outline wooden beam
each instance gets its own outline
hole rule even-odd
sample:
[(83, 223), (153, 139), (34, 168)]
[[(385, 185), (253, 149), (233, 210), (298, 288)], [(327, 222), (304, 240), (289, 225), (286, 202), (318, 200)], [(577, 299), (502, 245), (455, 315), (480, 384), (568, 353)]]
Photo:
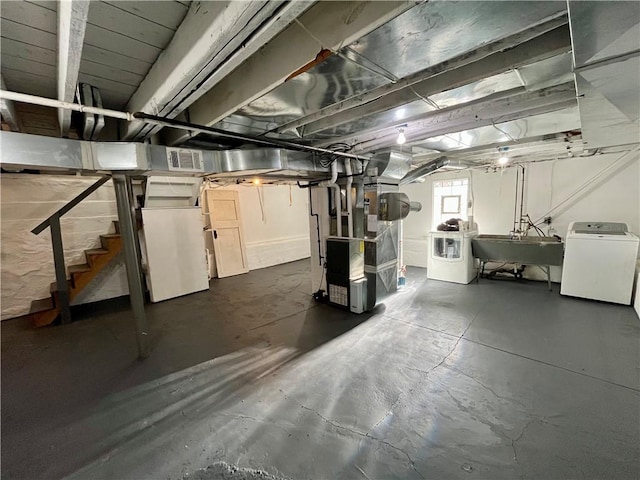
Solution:
[[(140, 111), (173, 118), (195, 101), (225, 75), (229, 73), (283, 29), (314, 2), (298, 0), (289, 2), (276, 1), (268, 2), (228, 1), (222, 2), (194, 3), (166, 49), (159, 57), (128, 103), (127, 111)], [(123, 125), (125, 140), (145, 138), (160, 128), (138, 122)]]
[[(14, 102), (9, 100), (4, 99), (0, 99), (0, 113), (3, 119), (9, 126), (11, 130), (16, 132), (20, 131), (20, 125), (16, 111)], [(2, 90), (7, 90), (4, 80), (0, 74), (0, 84)]]
[[(281, 84), (288, 76), (313, 59), (323, 48), (335, 51), (353, 42), (394, 18), (417, 3), (408, 1), (384, 1), (356, 2), (342, 1), (340, 2), (318, 2), (301, 16), (298, 22), (293, 23), (231, 73), (221, 80), (208, 92), (190, 106), (188, 111), (190, 122), (210, 126)], [(178, 144), (188, 139), (186, 132), (171, 130), (167, 132), (166, 139), (170, 144)]]
[[(73, 102), (77, 84), (86, 25), (90, 2), (86, 0), (67, 0), (58, 2), (58, 101)], [(69, 131), (71, 116), (71, 110), (59, 109), (58, 114), (61, 136), (66, 137)]]

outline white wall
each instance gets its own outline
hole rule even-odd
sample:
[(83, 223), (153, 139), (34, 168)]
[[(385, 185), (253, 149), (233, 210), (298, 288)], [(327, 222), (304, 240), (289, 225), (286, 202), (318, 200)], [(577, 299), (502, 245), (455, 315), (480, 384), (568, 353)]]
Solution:
[[(263, 185), (259, 187), (241, 184), (219, 188), (229, 189), (238, 191), (241, 211), (248, 265), (250, 270), (262, 268), (309, 257), (310, 251), (308, 217), (308, 192), (295, 186), (283, 185)], [(261, 208), (259, 197), (261, 191), (263, 196), (263, 208)]]
[[(613, 174), (602, 176), (606, 181), (581, 195), (556, 212), (551, 212), (552, 226), (561, 237), (565, 238), (570, 221), (615, 221), (628, 223), (630, 231), (640, 234), (640, 161), (637, 154), (620, 159), (623, 154), (608, 154), (528, 164), (526, 168), (525, 200), (524, 213), (529, 214), (534, 221), (579, 189), (585, 182), (616, 161), (618, 166), (612, 168)], [(482, 170), (473, 170), (471, 178), (471, 186), (474, 203), (473, 213), (480, 233), (491, 234), (508, 234), (512, 228), (514, 211), (516, 168), (507, 168), (502, 171), (487, 173)], [(420, 201), (424, 207), (420, 213), (412, 212), (404, 221), (404, 260), (407, 265), (426, 267), (427, 235), (432, 227), (432, 182), (437, 179), (469, 177), (469, 171), (430, 175), (424, 183), (415, 183), (402, 188), (412, 201)], [(559, 268), (552, 276), (559, 281)]]
[[(97, 180), (93, 177), (13, 174), (4, 174), (0, 177), (1, 195), (1, 251), (0, 274), (2, 284), (1, 293), (1, 319), (17, 317), (29, 312), (31, 301), (49, 297), (50, 284), (55, 281), (51, 240), (49, 228), (37, 236), (30, 231), (58, 209)], [(109, 181), (61, 219), (66, 266), (85, 262), (84, 250), (99, 247), (99, 236), (113, 231), (112, 221), (117, 219), (114, 191)], [(105, 273), (93, 287), (74, 303), (85, 303), (128, 294), (125, 269), (116, 265)]]

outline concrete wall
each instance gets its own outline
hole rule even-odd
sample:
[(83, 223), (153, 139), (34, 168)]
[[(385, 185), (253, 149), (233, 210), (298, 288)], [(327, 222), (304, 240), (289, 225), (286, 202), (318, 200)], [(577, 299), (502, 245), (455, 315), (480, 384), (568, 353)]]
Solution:
[[(1, 319), (5, 319), (20, 316), (29, 312), (31, 301), (49, 297), (50, 284), (55, 280), (50, 234), (48, 229), (36, 237), (30, 230), (97, 180), (94, 177), (12, 174), (4, 174), (0, 177), (1, 197), (1, 224), (0, 233), (1, 255), (0, 269), (1, 287)], [(114, 191), (109, 181), (62, 218), (63, 241), (67, 266), (74, 264), (85, 263), (84, 250), (100, 246), (99, 236), (113, 231), (112, 221), (117, 219)], [(86, 303), (128, 294), (125, 270), (121, 264), (111, 268), (97, 279), (91, 290), (83, 293), (76, 303)]]
[[(480, 233), (491, 234), (507, 234), (512, 230), (515, 196), (516, 168), (507, 168), (502, 171), (487, 173), (482, 170), (467, 171), (455, 173), (435, 174), (428, 177), (424, 183), (415, 183), (401, 188), (414, 201), (420, 201), (423, 205), (422, 212), (412, 212), (404, 222), (404, 260), (407, 265), (426, 267), (427, 257), (427, 235), (432, 229), (432, 184), (435, 179), (471, 177), (470, 187), (474, 202), (473, 213)], [(552, 213), (552, 226), (558, 235), (565, 238), (570, 221), (615, 221), (628, 223), (631, 231), (640, 235), (640, 161), (637, 154), (625, 158), (612, 168), (613, 173), (601, 177), (604, 181), (593, 185), (557, 211)], [(592, 157), (576, 158), (528, 164), (526, 171), (524, 214), (528, 213), (534, 221), (572, 194), (605, 168), (620, 159), (622, 154), (606, 154)], [(559, 282), (560, 272), (558, 267), (551, 277)]]
[[(219, 188), (238, 190), (248, 264), (250, 270), (262, 268), (309, 257), (310, 253), (308, 218), (308, 194), (306, 190), (300, 189), (296, 186), (282, 185), (263, 185), (259, 187), (251, 185), (236, 185)], [(259, 195), (262, 195), (263, 208), (261, 208)]]

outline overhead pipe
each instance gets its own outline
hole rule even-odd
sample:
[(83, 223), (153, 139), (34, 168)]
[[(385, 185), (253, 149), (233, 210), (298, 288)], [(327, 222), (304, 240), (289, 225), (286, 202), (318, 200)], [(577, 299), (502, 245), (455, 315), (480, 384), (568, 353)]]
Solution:
[(224, 138), (249, 142), (258, 145), (322, 154), (329, 154), (335, 157), (347, 158), (359, 160), (368, 160), (369, 156), (352, 154), (319, 147), (315, 147), (277, 139), (268, 139), (231, 132), (215, 128), (147, 114), (143, 112), (132, 113), (94, 107), (37, 96), (8, 91), (0, 89), (0, 99), (13, 100), (19, 102), (100, 115), (130, 121), (143, 121), (151, 124), (195, 132), (215, 135)]
[(634, 163), (637, 159), (636, 155), (640, 153), (640, 146), (636, 146), (626, 152), (620, 157), (612, 162), (583, 183), (570, 194), (546, 212), (533, 222), (536, 225), (543, 221), (545, 217), (552, 216), (556, 217), (563, 213), (584, 197), (609, 180), (614, 175), (619, 173), (626, 168)]
[(112, 118), (116, 118), (129, 121), (135, 121), (134, 115), (128, 112), (124, 112), (101, 108), (97, 107), (93, 107), (75, 103), (62, 101), (43, 97), (2, 90), (0, 90), (0, 98), (20, 102), (56, 108), (60, 108), (80, 112), (107, 116)]

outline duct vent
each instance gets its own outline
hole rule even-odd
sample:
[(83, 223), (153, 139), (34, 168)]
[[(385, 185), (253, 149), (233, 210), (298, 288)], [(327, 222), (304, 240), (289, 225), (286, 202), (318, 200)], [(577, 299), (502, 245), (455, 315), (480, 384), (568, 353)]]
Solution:
[(204, 171), (201, 152), (192, 150), (178, 149), (167, 149), (168, 167), (170, 171), (197, 172), (202, 172)]

